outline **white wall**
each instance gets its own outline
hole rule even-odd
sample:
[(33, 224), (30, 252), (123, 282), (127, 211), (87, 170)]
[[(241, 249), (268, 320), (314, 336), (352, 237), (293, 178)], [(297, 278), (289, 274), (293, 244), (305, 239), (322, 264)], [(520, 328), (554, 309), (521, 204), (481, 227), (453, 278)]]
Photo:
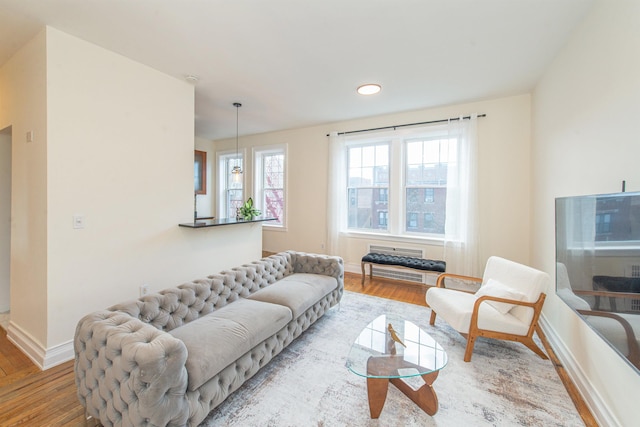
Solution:
[(11, 128), (0, 130), (0, 313), (9, 311), (10, 306), (10, 273), (11, 229), (11, 144)]
[[(194, 94), (192, 85), (50, 28), (48, 34), (48, 94), (49, 118), (48, 163), (49, 213), (48, 217), (49, 293), (48, 305), (50, 309), (47, 345), (51, 346), (69, 339), (79, 318), (91, 310), (138, 296), (139, 286), (148, 282), (153, 290), (166, 288), (259, 258), (259, 243), (256, 250), (243, 250), (244, 238), (236, 240), (222, 237), (231, 229), (197, 230), (178, 228), (178, 223), (192, 221), (193, 207)], [(86, 217), (86, 229), (72, 229), (72, 216), (81, 213)]]
[[(530, 142), (530, 95), (512, 97), (369, 118), (313, 127), (241, 137), (239, 146), (250, 156), (250, 147), (288, 143), (288, 220), (286, 233), (265, 227), (264, 236), (264, 249), (273, 252), (289, 249), (324, 253), (327, 233), (327, 207), (328, 133), (332, 131), (345, 131), (455, 117), (475, 112), (488, 114), (478, 120), (479, 148), (479, 181), (481, 220), (480, 244), (482, 264), (490, 255), (501, 255), (517, 261), (529, 262), (529, 198), (530, 176), (529, 164)], [(344, 256), (347, 268), (359, 272), (361, 258), (366, 252), (368, 243), (379, 243), (372, 238), (344, 238), (342, 244), (344, 251), (338, 255)], [(427, 257), (442, 259), (442, 246), (431, 246), (415, 240), (398, 243), (404, 246), (425, 248)], [(216, 150), (229, 150), (235, 145), (235, 138), (216, 142)], [(245, 179), (250, 186), (252, 178), (246, 175)], [(249, 185), (247, 195), (252, 195)], [(252, 172), (249, 166), (245, 171)]]
[[(622, 179), (627, 181), (627, 191), (640, 191), (640, 170), (637, 165), (640, 154), (640, 120), (640, 2), (598, 2), (581, 26), (577, 29), (538, 85), (533, 95), (532, 192), (532, 264), (555, 276), (554, 229), (554, 198), (562, 196), (620, 192)], [(640, 375), (624, 362), (563, 303), (552, 292), (547, 299), (543, 315), (550, 328), (550, 335), (557, 335), (560, 351), (565, 353), (563, 362), (582, 389), (602, 425), (637, 426), (637, 392), (640, 388)]]
[[(47, 175), (46, 156), (47, 152), (46, 79), (46, 34), (44, 30), (23, 47), (6, 63), (0, 68), (0, 129), (12, 126), (12, 192), (11, 276), (11, 326), (18, 326), (33, 340), (40, 343), (46, 343), (47, 319), (47, 289), (46, 285), (47, 263), (46, 249)], [(28, 130), (33, 132), (34, 140), (27, 143), (25, 137)]]
[[(44, 366), (72, 358), (71, 342), (77, 321), (85, 314), (138, 296), (140, 284), (150, 284), (152, 290), (160, 290), (259, 258), (261, 254), (261, 226), (253, 224), (198, 230), (178, 227), (179, 223), (193, 221), (194, 91), (190, 84), (48, 27), (0, 69), (0, 129), (12, 124), (14, 145), (11, 303), (12, 319), (9, 334), (36, 362)], [(85, 215), (86, 228), (72, 228), (73, 215)], [(35, 141), (28, 144), (19, 138), (34, 129)]]

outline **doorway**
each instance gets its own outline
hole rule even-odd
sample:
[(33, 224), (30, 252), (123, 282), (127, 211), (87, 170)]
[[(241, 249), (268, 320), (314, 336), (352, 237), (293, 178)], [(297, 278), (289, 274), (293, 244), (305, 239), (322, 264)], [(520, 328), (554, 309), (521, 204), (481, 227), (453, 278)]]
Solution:
[(11, 188), (12, 166), (12, 141), (11, 126), (0, 130), (0, 326), (7, 330), (9, 320), (10, 304), (10, 271), (11, 249)]

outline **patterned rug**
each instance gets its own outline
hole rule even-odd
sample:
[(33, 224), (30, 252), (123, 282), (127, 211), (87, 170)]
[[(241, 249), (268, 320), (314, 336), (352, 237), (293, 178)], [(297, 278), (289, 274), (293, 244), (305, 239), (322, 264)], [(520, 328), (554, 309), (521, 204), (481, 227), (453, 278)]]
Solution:
[[(279, 355), (214, 410), (200, 425), (209, 427), (220, 426), (326, 427), (339, 426), (556, 426), (580, 426), (584, 425), (551, 362), (540, 358), (521, 344), (478, 338), (471, 363), (464, 363), (463, 356), (466, 341), (443, 321), (437, 321), (435, 326), (429, 326), (430, 309), (424, 307), (345, 291), (341, 304), (328, 312)], [(350, 346), (363, 327), (381, 313), (402, 315), (424, 329), (442, 345), (449, 357), (448, 365), (441, 371), (434, 385), (439, 401), (439, 411), (431, 418), (394, 387), (390, 384), (386, 402), (378, 420), (370, 419), (367, 396), (366, 379), (349, 372), (345, 365)]]

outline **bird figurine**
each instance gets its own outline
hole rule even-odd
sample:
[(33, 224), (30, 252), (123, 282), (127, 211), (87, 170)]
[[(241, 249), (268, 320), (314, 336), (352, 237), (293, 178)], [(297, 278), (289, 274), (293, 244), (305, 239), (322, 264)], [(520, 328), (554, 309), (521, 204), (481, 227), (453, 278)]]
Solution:
[(393, 328), (391, 323), (389, 323), (387, 328), (393, 341), (397, 342), (406, 348), (406, 346), (398, 336), (396, 332)]

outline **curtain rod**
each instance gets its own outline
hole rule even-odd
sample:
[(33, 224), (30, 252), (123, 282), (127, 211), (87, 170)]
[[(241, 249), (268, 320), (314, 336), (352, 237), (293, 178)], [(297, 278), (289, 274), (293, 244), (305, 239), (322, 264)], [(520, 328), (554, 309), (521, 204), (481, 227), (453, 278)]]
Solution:
[[(421, 125), (430, 124), (442, 123), (455, 120), (466, 119), (470, 119), (472, 116), (465, 116), (461, 118), (457, 117), (448, 119), (444, 119), (422, 122), (413, 123), (396, 125), (374, 128), (357, 130), (351, 131), (339, 132), (338, 135), (344, 135), (363, 132), (372, 131), (391, 129), (394, 129), (402, 127)], [(486, 117), (486, 114), (478, 114), (477, 118)], [(325, 135), (330, 137), (330, 134)]]

